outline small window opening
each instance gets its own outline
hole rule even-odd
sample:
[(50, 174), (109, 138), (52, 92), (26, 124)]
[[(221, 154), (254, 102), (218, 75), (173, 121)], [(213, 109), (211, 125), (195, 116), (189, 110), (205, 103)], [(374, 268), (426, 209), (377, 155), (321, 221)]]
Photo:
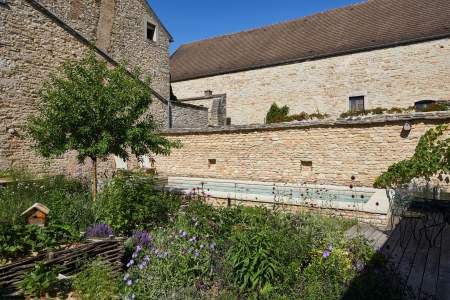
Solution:
[(301, 171), (304, 175), (305, 173), (310, 174), (308, 173), (312, 172), (312, 168), (313, 166), (312, 161), (308, 160), (302, 160), (301, 163)]
[(147, 39), (152, 41), (156, 41), (156, 27), (155, 25), (148, 22), (147, 23)]
[(232, 118), (228, 117), (226, 119), (226, 125), (229, 126), (231, 125), (231, 119)]
[(208, 167), (211, 168), (215, 166), (217, 162), (216, 159), (208, 159)]
[(354, 112), (363, 111), (365, 110), (364, 96), (357, 96), (355, 97), (350, 97), (349, 100), (349, 108), (350, 112)]

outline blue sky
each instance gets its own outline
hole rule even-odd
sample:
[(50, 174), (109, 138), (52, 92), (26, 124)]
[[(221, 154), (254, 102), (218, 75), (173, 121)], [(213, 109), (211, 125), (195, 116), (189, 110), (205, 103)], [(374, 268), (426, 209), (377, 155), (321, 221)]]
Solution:
[(312, 0), (308, 1), (304, 0), (260, 0), (148, 0), (152, 7), (173, 36), (175, 40), (171, 48), (171, 53), (175, 51), (181, 44), (189, 43), (211, 37), (260, 27), (305, 16), (354, 3), (363, 2), (363, 0)]

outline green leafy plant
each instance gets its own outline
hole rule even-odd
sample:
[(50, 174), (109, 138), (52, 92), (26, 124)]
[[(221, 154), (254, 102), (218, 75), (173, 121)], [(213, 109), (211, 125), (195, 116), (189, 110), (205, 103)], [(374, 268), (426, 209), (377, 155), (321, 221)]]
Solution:
[(433, 176), (443, 179), (442, 174), (449, 174), (450, 168), (450, 138), (444, 138), (449, 125), (441, 125), (428, 130), (420, 139), (414, 154), (411, 158), (396, 163), (389, 167), (387, 171), (380, 175), (375, 181), (374, 186), (382, 188), (387, 187), (393, 187), (410, 183), (413, 179), (422, 178), (429, 182)]
[(39, 262), (35, 265), (34, 269), (25, 275), (21, 283), (21, 287), (24, 291), (26, 295), (37, 298), (46, 296), (47, 292), (54, 288), (58, 281), (57, 277), (58, 271), (48, 266), (41, 262)]
[(49, 224), (68, 224), (75, 229), (80, 230), (84, 230), (88, 225), (93, 223), (94, 217), (89, 192), (85, 185), (78, 180), (68, 178), (61, 176), (47, 177), (33, 180), (27, 179), (20, 174), (18, 178), (7, 184), (4, 188), (0, 188), (0, 223), (4, 223), (12, 225), (24, 224), (24, 218), (20, 214), (36, 202), (39, 202), (45, 205), (51, 210), (48, 219)]
[(155, 189), (152, 179), (133, 176), (117, 176), (108, 183), (100, 195), (98, 200), (95, 205), (97, 223), (105, 223), (112, 227), (115, 233), (125, 233), (129, 234), (138, 229), (147, 229), (159, 225), (167, 223), (171, 215), (177, 211), (181, 203), (178, 196)]
[(156, 133), (158, 125), (148, 112), (148, 108), (151, 102), (151, 92), (149, 88), (149, 79), (144, 83), (139, 80), (140, 71), (136, 69), (129, 73), (125, 64), (110, 69), (106, 62), (97, 58), (92, 51), (82, 61), (68, 61), (62, 66), (61, 74), (53, 75), (44, 85), (41, 91), (41, 100), (39, 114), (30, 119), (28, 125), (28, 132), (35, 141), (38, 152), (45, 157), (57, 157), (70, 150), (77, 150), (79, 162), (83, 162), (89, 157), (93, 163), (92, 174), (92, 198), (96, 200), (97, 188), (97, 161), (106, 160), (112, 153), (126, 160), (129, 156), (129, 151), (138, 157), (152, 152), (157, 154), (168, 155), (171, 148), (180, 145)]
[(287, 106), (280, 107), (274, 102), (271, 106), (266, 116), (266, 123), (268, 123), (268, 124), (276, 122), (276, 120), (280, 118), (281, 117), (286, 117), (289, 113), (289, 107)]
[(321, 113), (317, 110), (315, 113), (309, 114), (305, 112), (302, 112), (298, 114), (289, 115), (289, 106), (278, 107), (276, 103), (274, 103), (267, 114), (266, 119), (266, 123), (270, 124), (271, 123), (276, 123), (287, 122), (298, 121), (315, 120), (313, 119), (321, 120), (325, 119), (329, 117), (329, 115), (325, 113)]
[(85, 264), (80, 273), (77, 274), (73, 283), (73, 287), (77, 295), (83, 300), (107, 300), (116, 298), (119, 294), (119, 287), (120, 281), (116, 277), (114, 271), (108, 263), (99, 259)]
[(81, 239), (80, 233), (74, 230), (68, 225), (50, 225), (46, 227), (41, 227), (34, 225), (17, 225), (11, 226), (4, 224), (0, 226), (0, 255), (4, 257), (16, 257), (30, 254), (32, 252), (40, 252), (47, 249), (61, 246), (67, 243), (78, 241)]
[(263, 230), (258, 230), (242, 228), (235, 231), (231, 238), (233, 244), (230, 248), (227, 254), (227, 259), (231, 265), (232, 273), (232, 277), (235, 284), (239, 286), (240, 290), (245, 293), (252, 292), (266, 296), (273, 290), (273, 286), (282, 274), (280, 264), (277, 260), (277, 249), (274, 244), (268, 240), (269, 235)]

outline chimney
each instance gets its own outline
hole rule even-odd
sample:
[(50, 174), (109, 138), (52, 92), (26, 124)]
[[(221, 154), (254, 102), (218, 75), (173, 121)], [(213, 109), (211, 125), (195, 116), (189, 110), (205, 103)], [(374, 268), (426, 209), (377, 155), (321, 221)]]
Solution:
[(214, 93), (210, 90), (205, 90), (204, 93), (205, 97), (211, 97), (213, 94)]

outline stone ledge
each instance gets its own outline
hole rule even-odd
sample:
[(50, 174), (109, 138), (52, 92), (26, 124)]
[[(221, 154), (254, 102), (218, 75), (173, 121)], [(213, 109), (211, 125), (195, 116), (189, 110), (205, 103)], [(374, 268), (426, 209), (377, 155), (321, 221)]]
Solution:
[(207, 107), (199, 106), (192, 104), (179, 102), (173, 101), (172, 100), (171, 105), (174, 106), (183, 107), (195, 109), (200, 110), (204, 110), (208, 111), (208, 109)]
[(162, 133), (166, 135), (178, 135), (201, 134), (226, 133), (256, 131), (264, 131), (302, 128), (321, 127), (341, 127), (359, 125), (378, 125), (387, 123), (391, 123), (411, 121), (427, 121), (450, 120), (450, 111), (445, 111), (441, 112), (419, 112), (403, 114), (390, 114), (365, 116), (357, 117), (321, 120), (303, 121), (297, 121), (284, 123), (266, 124), (237, 125), (218, 127), (198, 128), (194, 129), (190, 128), (174, 128), (163, 130)]

